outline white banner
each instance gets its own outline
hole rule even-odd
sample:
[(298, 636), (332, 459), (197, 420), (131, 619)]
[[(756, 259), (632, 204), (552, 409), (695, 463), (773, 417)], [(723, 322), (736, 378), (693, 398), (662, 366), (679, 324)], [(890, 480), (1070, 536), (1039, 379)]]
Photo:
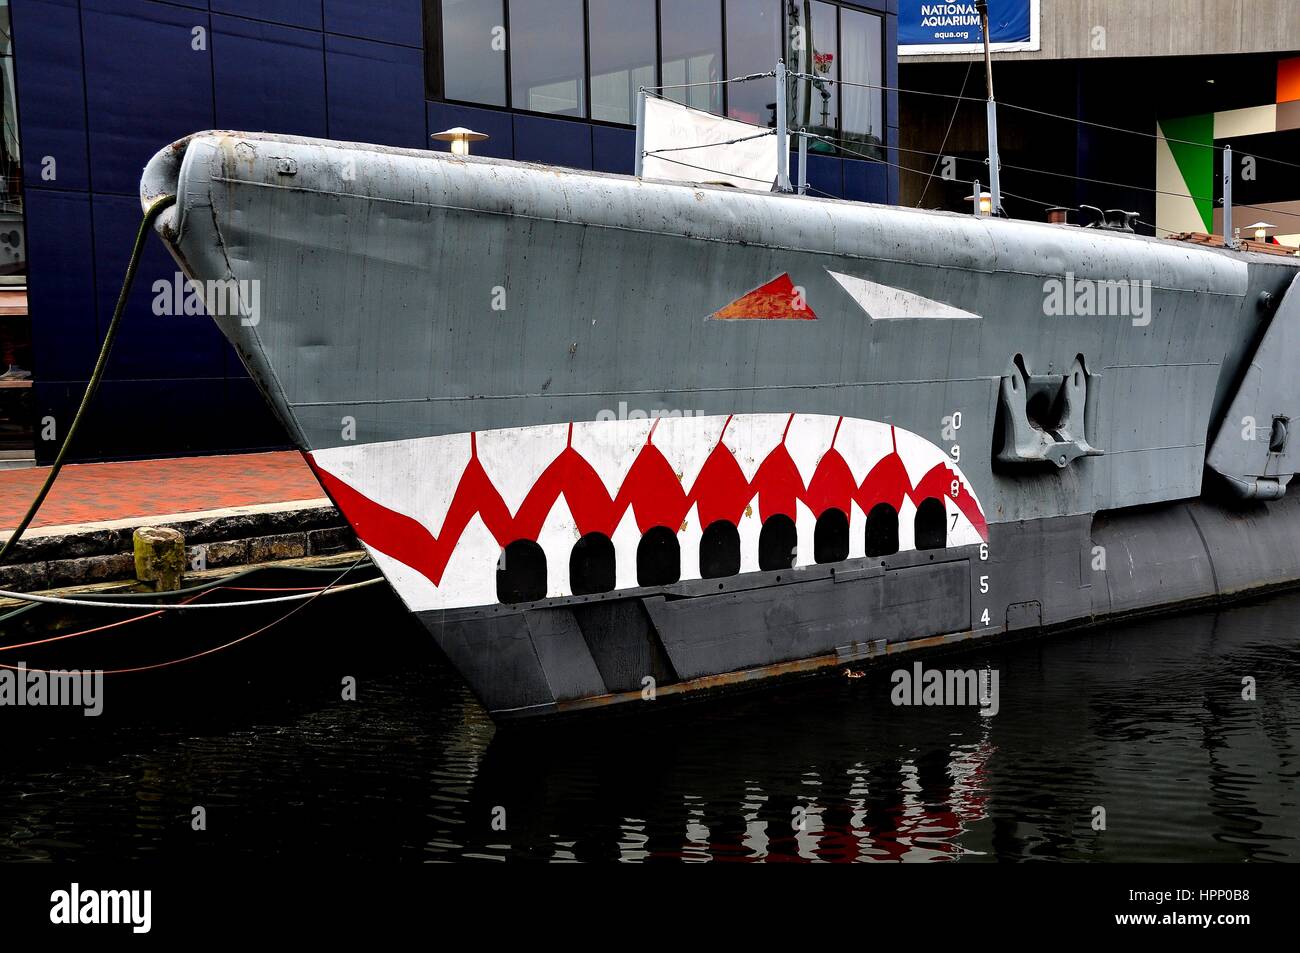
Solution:
[[(718, 116), (650, 95), (646, 99), (643, 138), (643, 177), (705, 183), (724, 183), (749, 190), (770, 191), (777, 176), (777, 154), (775, 131)], [(716, 144), (753, 136), (760, 136), (727, 145)]]

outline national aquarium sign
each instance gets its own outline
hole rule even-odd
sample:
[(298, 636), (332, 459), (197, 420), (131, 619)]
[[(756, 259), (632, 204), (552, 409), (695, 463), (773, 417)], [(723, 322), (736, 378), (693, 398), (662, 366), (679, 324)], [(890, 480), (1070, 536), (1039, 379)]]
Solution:
[[(983, 38), (979, 13), (974, 0), (899, 0), (898, 29), (898, 51), (900, 55), (917, 54), (983, 52)], [(994, 51), (1039, 50), (1039, 0), (989, 0), (990, 47)]]

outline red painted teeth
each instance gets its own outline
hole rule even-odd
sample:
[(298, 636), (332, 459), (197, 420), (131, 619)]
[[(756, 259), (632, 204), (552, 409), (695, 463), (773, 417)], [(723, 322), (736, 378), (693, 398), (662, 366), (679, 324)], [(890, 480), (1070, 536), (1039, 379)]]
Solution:
[(513, 515), (481, 463), (474, 434), (466, 435), (472, 449), (437, 536), (420, 521), (375, 502), (307, 456), (319, 480), (367, 545), (418, 571), (437, 586), (466, 527), (477, 514), (501, 548), (517, 539), (537, 540), (548, 514), (562, 495), (581, 535), (598, 532), (610, 538), (629, 509), (641, 534), (658, 525), (677, 531), (694, 506), (703, 527), (719, 519), (737, 524), (755, 499), (761, 521), (780, 513), (796, 520), (796, 505), (801, 502), (816, 516), (833, 507), (849, 513), (853, 501), (866, 513), (881, 502), (899, 510), (905, 497), (918, 504), (926, 498), (951, 499), (985, 540), (988, 529), (981, 509), (956, 470), (942, 462), (935, 465), (913, 487), (895, 441), (893, 449), (873, 466), (859, 485), (834, 443), (820, 458), (806, 486), (782, 437), (749, 479), (722, 439), (726, 426), (691, 486), (685, 487), (667, 458), (653, 442), (653, 430), (624, 476), (616, 494), (612, 497), (597, 471), (569, 442), (542, 471)]

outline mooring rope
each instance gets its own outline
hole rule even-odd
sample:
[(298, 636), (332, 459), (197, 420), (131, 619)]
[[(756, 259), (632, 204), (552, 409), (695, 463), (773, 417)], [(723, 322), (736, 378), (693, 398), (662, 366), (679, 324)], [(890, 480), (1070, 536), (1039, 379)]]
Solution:
[[(72, 632), (17, 644), (0, 646), (0, 653), (24, 649), (121, 628), (130, 624), (162, 616), (162, 611), (153, 611), (114, 622)], [(194, 594), (182, 601), (188, 603), (201, 598), (208, 593), (220, 591), (219, 587)]]
[[(160, 617), (163, 613), (159, 611), (152, 611), (114, 622), (22, 643), (10, 645), (0, 645), (0, 653), (29, 648), (121, 628), (127, 625)], [(244, 592), (277, 591), (305, 592), (310, 593), (321, 592), (330, 587), (244, 587), (219, 586), (211, 588), (207, 588), (190, 596), (177, 605), (188, 605), (206, 595), (222, 591)], [(24, 608), (36, 608), (33, 604)], [(1, 622), (6, 617), (0, 617)]]
[[(307, 599), (269, 623), (226, 643), (187, 656), (139, 666), (102, 670), (98, 674), (113, 675), (144, 672), (166, 668), (221, 652), (265, 632), (288, 619), (309, 605), (316, 599), (330, 594), (380, 582), (383, 578), (378, 578), (335, 588), (336, 584), (364, 562), (364, 557), (339, 574), (330, 584), (315, 592), (305, 594)], [(51, 674), (53, 670), (0, 663), (0, 669)], [(218, 604), (199, 606), (167, 606), (167, 608), (198, 609), (218, 607)], [(229, 606), (241, 606), (249, 603), (230, 603)]]
[(326, 587), (318, 591), (301, 593), (294, 595), (235, 602), (201, 604), (115, 602), (50, 596), (4, 590), (0, 590), (0, 598), (10, 599), (33, 603), (82, 607), (162, 611), (194, 611), (214, 609), (242, 608), (252, 606), (276, 604), (313, 599), (320, 596), (340, 593), (377, 584), (384, 581), (381, 576), (369, 580), (337, 587)]
[[(273, 591), (264, 587), (242, 587), (229, 584), (254, 574), (289, 568), (273, 564), (249, 566), (230, 575), (176, 590), (167, 591), (167, 596), (178, 597), (220, 589), (235, 591)], [(101, 595), (91, 593), (85, 594), (85, 598), (98, 600), (112, 598), (130, 600), (142, 600), (158, 596), (157, 592), (120, 592)], [(29, 602), (0, 616), (0, 626), (12, 619), (39, 608), (39, 603)], [(332, 572), (335, 567), (327, 566), (295, 566), (290, 569), (295, 574)], [(291, 591), (306, 591), (309, 587)]]
[(0, 564), (12, 552), (44, 502), (62, 468), (69, 449), (104, 374), (109, 356), (123, 316), (129, 292), (133, 284), (148, 233), (157, 217), (176, 202), (175, 194), (157, 198), (147, 209), (139, 227), (120, 293), (97, 360), (81, 401), (44, 483), (19, 524), (0, 548)]
[[(175, 195), (165, 195), (154, 200), (146, 210), (136, 235), (120, 292), (96, 362), (79, 406), (70, 424), (52, 465), (40, 489), (20, 522), (0, 548), (0, 564), (12, 552), (42, 506), (62, 468), (69, 450), (104, 375), (109, 357), (124, 315), (129, 294), (134, 282), (148, 234), (159, 215), (178, 201)], [(70, 598), (0, 590), (0, 597), (30, 604), (0, 617), (2, 622), (38, 604), (115, 609), (141, 609), (153, 612), (245, 607), (308, 600), (381, 583), (382, 577), (337, 587), (333, 583), (319, 590), (286, 596), (238, 602), (212, 603), (197, 605), (181, 603), (152, 603)], [(220, 580), (181, 591), (176, 594), (200, 591), (219, 586)], [(139, 598), (140, 594), (121, 596), (122, 599)], [(251, 569), (230, 578), (238, 578)]]

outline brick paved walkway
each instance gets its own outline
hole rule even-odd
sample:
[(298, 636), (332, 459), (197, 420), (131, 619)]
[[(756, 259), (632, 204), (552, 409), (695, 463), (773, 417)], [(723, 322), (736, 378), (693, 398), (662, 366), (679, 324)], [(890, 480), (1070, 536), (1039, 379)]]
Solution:
[[(325, 494), (298, 452), (288, 451), (73, 465), (65, 466), (32, 526), (44, 527), (206, 511), (233, 507), (324, 498)], [(16, 526), (48, 473), (47, 467), (0, 471), (0, 532)]]

